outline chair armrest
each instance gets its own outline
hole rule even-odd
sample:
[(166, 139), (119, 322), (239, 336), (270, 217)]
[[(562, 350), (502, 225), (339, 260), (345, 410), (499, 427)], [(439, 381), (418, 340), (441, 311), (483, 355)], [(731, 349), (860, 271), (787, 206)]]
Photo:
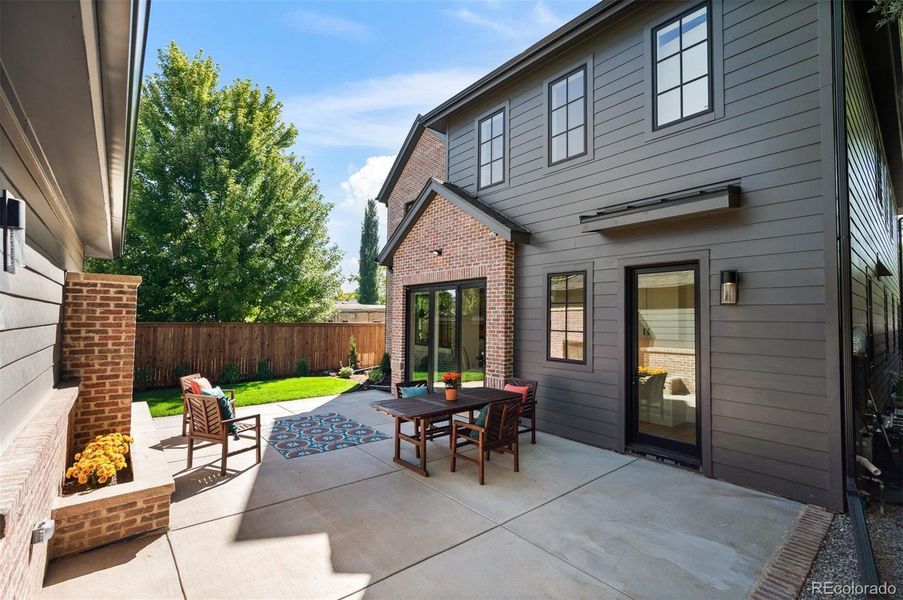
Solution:
[(251, 420), (255, 420), (258, 427), (260, 423), (260, 414), (255, 414), (242, 417), (237, 417), (235, 418), (222, 420), (222, 424), (226, 425), (234, 423), (241, 421)]
[(466, 422), (455, 420), (453, 420), (453, 426), (456, 430), (459, 427), (463, 429), (467, 429), (478, 432), (485, 432), (485, 427)]
[(234, 401), (235, 399), (235, 390), (233, 389), (220, 389), (226, 394)]

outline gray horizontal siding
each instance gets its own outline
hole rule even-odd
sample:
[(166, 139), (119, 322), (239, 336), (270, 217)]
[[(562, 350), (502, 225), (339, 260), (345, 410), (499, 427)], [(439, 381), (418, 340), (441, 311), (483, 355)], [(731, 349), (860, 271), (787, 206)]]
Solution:
[(13, 195), (26, 201), (26, 268), (17, 270), (15, 274), (0, 272), (0, 453), (41, 407), (50, 396), (59, 374), (63, 288), (66, 269), (81, 270), (83, 262), (82, 248), (68, 222), (68, 215), (60, 215), (47, 198), (55, 193), (48, 189), (49, 175), (41, 170), (32, 156), (41, 154), (32, 148), (15, 116), (6, 110), (7, 103), (0, 103), (0, 186), (11, 191)]
[[(515, 373), (540, 380), (538, 416), (543, 430), (596, 445), (618, 449), (619, 419), (626, 401), (617, 394), (621, 378), (618, 333), (620, 296), (618, 259), (630, 256), (708, 250), (710, 275), (703, 291), (710, 294), (712, 465), (714, 476), (808, 501), (834, 503), (840, 491), (831, 489), (828, 387), (825, 338), (827, 323), (825, 277), (825, 210), (833, 210), (832, 199), (824, 197), (822, 101), (819, 49), (831, 46), (820, 29), (818, 8), (815, 2), (725, 3), (723, 7), (723, 118), (669, 135), (648, 132), (646, 26), (655, 24), (676, 7), (674, 3), (643, 4), (557, 59), (449, 120), (449, 180), (476, 194), (474, 118), (487, 108), (509, 100), (509, 185), (478, 196), (531, 231), (531, 244), (517, 249), (515, 301)], [(544, 271), (586, 261), (594, 261), (592, 371), (545, 361)], [(605, 206), (733, 179), (741, 180), (742, 208), (732, 213), (639, 228), (613, 234), (580, 233), (578, 218)], [(543, 81), (587, 55), (592, 55), (592, 159), (548, 168)], [(718, 272), (726, 268), (742, 272), (740, 304), (731, 307), (718, 305)]]
[[(871, 306), (874, 350), (871, 389), (877, 401), (882, 404), (888, 400), (891, 376), (900, 363), (899, 345), (894, 343), (899, 331), (893, 330), (894, 314), (899, 320), (899, 277), (898, 254), (899, 242), (895, 219), (887, 217), (896, 213), (891, 185), (885, 185), (883, 204), (878, 199), (875, 172), (876, 162), (887, 163), (879, 135), (879, 130), (860, 44), (853, 22), (853, 16), (847, 11), (845, 22), (845, 46), (844, 51), (847, 136), (848, 185), (850, 203), (851, 303), (853, 326), (866, 328), (868, 320), (867, 281), (871, 276), (873, 293)], [(893, 272), (892, 276), (879, 278), (875, 274), (876, 261), (878, 257)]]

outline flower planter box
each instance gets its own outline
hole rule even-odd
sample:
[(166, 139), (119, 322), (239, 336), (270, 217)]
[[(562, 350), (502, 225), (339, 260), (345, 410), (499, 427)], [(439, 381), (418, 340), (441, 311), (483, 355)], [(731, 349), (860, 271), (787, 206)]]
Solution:
[(131, 433), (135, 440), (130, 449), (131, 481), (55, 498), (51, 516), (56, 522), (56, 532), (50, 543), (49, 558), (55, 558), (87, 550), (139, 535), (168, 529), (169, 521), (170, 498), (175, 486), (163, 453), (147, 404), (141, 402), (132, 404)]

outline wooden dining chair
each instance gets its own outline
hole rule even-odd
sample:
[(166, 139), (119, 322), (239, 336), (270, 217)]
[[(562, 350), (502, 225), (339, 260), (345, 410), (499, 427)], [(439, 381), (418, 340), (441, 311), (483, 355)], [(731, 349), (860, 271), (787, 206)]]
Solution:
[[(191, 423), (188, 432), (187, 468), (192, 468), (194, 445), (195, 441), (221, 445), (221, 476), (226, 475), (228, 457), (252, 450), (256, 450), (256, 464), (261, 463), (261, 438), (260, 415), (257, 414), (229, 419), (222, 419), (218, 398), (211, 396), (188, 393), (186, 397), (188, 404)], [(256, 445), (229, 453), (229, 438), (233, 435), (245, 439), (255, 439)], [(230, 431), (230, 424), (235, 426), (234, 432)], [(234, 399), (230, 401), (234, 413)]]
[[(450, 470), (455, 473), (457, 458), (476, 464), (478, 468), (478, 477), (480, 485), (484, 485), (484, 462), (489, 460), (489, 453), (493, 451), (512, 454), (514, 462), (514, 471), (519, 473), (519, 451), (518, 447), (520, 407), (523, 399), (519, 396), (514, 398), (490, 404), (487, 408), (486, 418), (482, 426), (474, 423), (452, 420), (452, 432)], [(469, 446), (477, 446), (477, 459), (459, 453), (459, 449)]]
[[(182, 437), (186, 435), (190, 423), (189, 408), (187, 399), (187, 395), (193, 393), (191, 382), (202, 377), (201, 373), (196, 373), (186, 376), (180, 377), (180, 382), (182, 393), (183, 407), (182, 430)], [(235, 400), (235, 393), (234, 389), (224, 389), (223, 392), (230, 397), (233, 407)]]
[[(439, 417), (429, 420), (426, 425), (427, 429), (426, 436), (427, 440), (432, 440), (438, 437), (451, 434), (451, 416), (447, 417)], [(425, 379), (412, 381), (403, 382), (396, 384), (396, 397), (401, 398), (400, 387), (413, 387), (424, 386), (428, 387), (428, 383)], [(419, 438), (420, 433), (418, 420), (413, 420), (414, 430), (413, 437)], [(419, 448), (416, 448), (416, 455), (419, 459), (420, 452)]]
[[(506, 380), (505, 384), (521, 387), (525, 387), (528, 389), (526, 399), (522, 404), (522, 408), (519, 420), (519, 434), (531, 432), (531, 444), (536, 444), (536, 408), (537, 402), (536, 398), (538, 382), (534, 380), (513, 377)], [(520, 419), (530, 419), (530, 425), (521, 427)]]

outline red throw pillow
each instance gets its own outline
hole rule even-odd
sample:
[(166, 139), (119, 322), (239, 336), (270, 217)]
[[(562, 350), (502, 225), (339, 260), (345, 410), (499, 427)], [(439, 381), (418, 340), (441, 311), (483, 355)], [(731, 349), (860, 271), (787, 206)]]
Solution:
[(516, 386), (511, 384), (507, 384), (503, 387), (505, 391), (509, 391), (522, 394), (522, 404), (525, 404), (528, 400), (529, 387)]
[(208, 379), (201, 377), (202, 378), (195, 379), (190, 382), (193, 394), (197, 394), (198, 395), (202, 393), (202, 390), (207, 390), (212, 389), (212, 385), (210, 383)]

